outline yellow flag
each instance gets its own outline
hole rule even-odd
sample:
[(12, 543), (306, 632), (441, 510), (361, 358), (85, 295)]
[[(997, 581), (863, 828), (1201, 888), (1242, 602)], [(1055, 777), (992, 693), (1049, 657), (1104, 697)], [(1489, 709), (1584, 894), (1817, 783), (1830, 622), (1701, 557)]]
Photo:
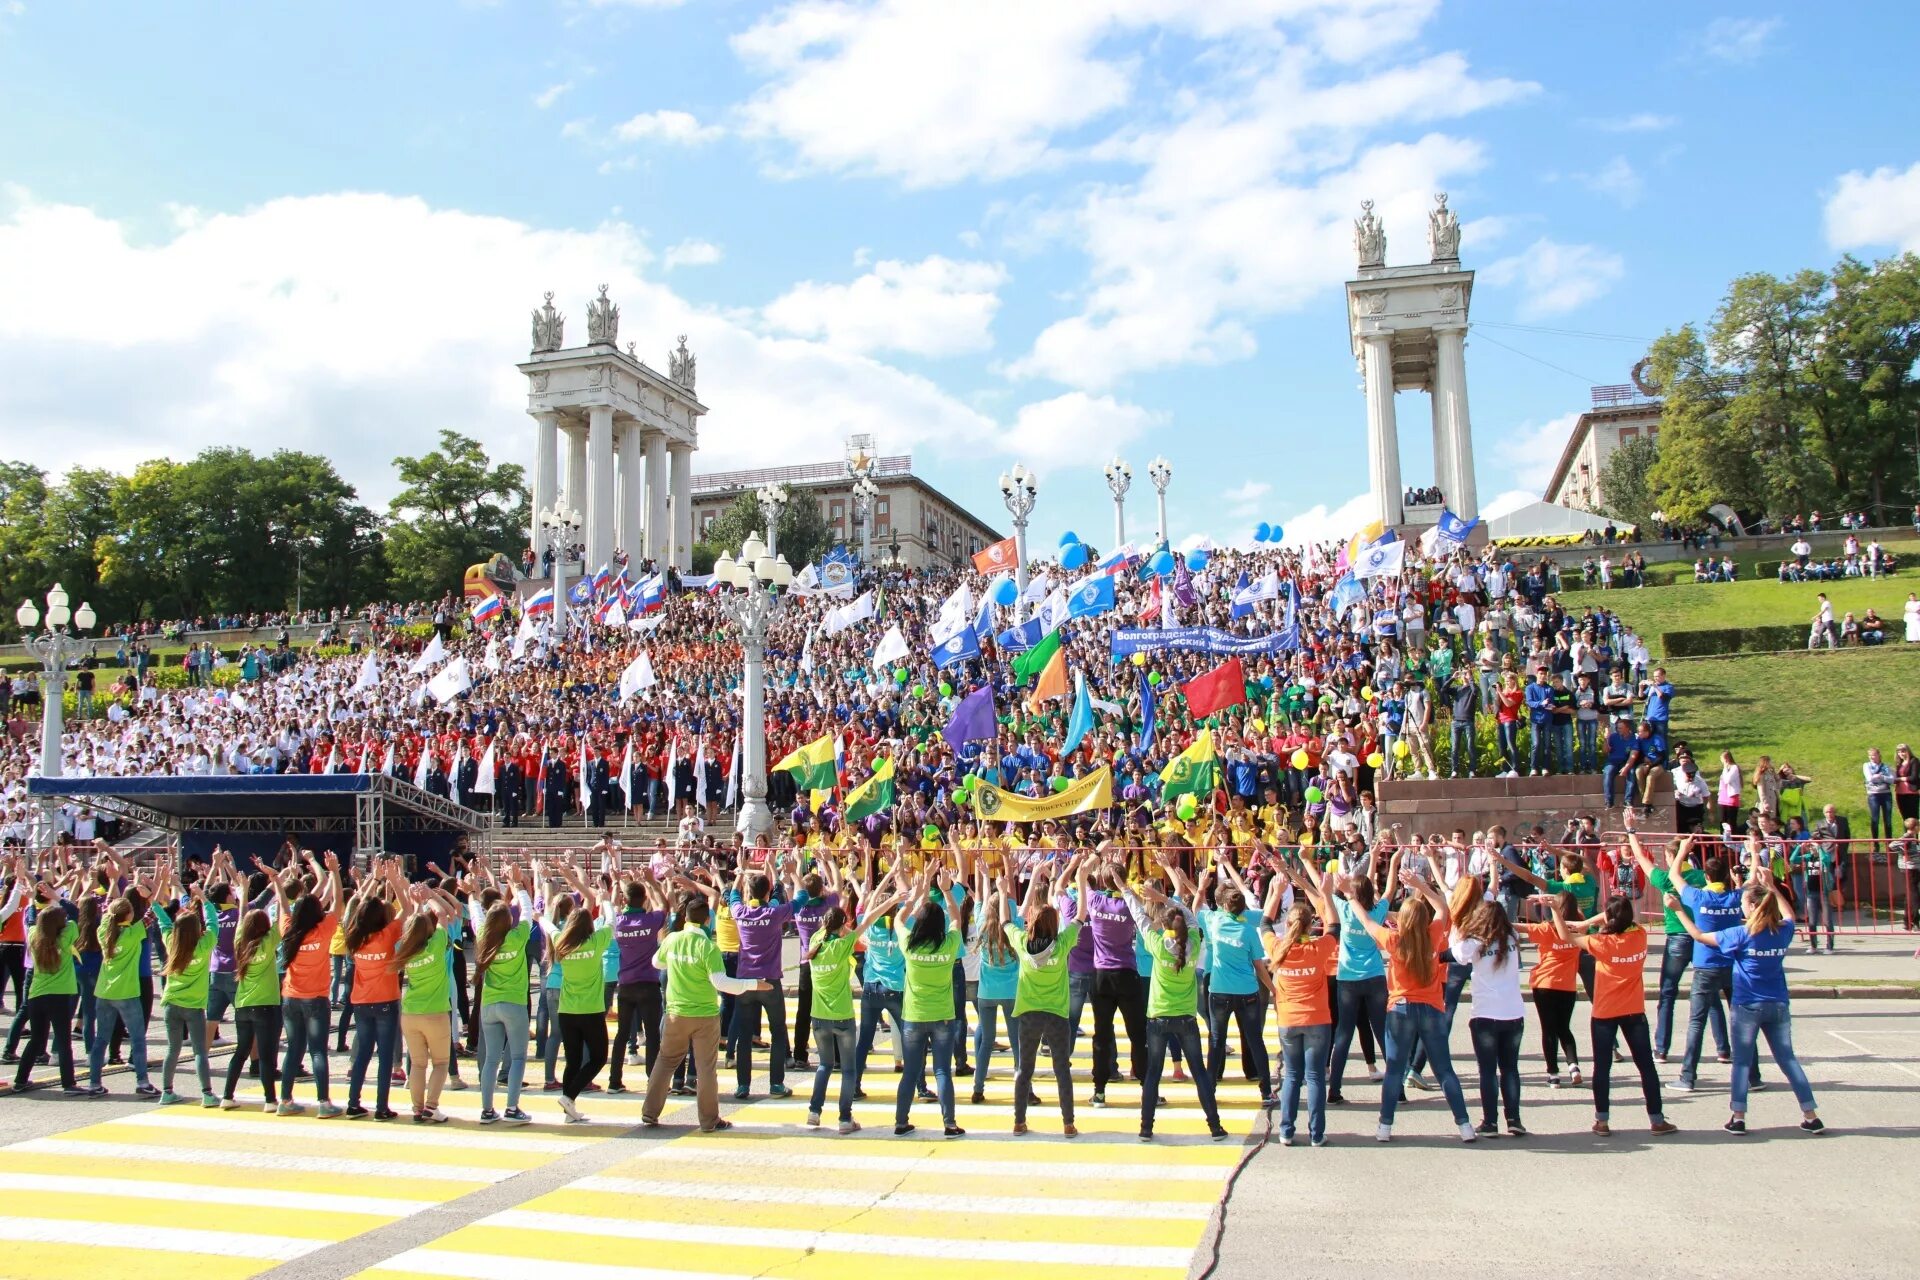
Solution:
[(1062, 817), (1112, 807), (1113, 801), (1111, 769), (1104, 766), (1062, 791), (1036, 799), (1029, 799), (984, 782), (976, 783), (973, 790), (973, 812), (982, 820), (998, 822), (1028, 822)]

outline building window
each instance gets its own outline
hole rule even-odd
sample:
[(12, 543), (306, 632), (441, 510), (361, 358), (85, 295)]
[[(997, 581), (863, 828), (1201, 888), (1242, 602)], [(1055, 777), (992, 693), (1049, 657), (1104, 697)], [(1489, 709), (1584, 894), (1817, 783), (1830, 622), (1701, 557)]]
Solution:
[(717, 520), (716, 514), (710, 511), (702, 514), (701, 535), (702, 541), (706, 540)]
[(1620, 429), (1619, 436), (1621, 440), (1633, 439), (1638, 437), (1640, 433), (1638, 428), (1632, 427), (1624, 427)]
[(876, 536), (888, 536), (891, 531), (889, 498), (883, 496), (874, 499), (874, 516)]

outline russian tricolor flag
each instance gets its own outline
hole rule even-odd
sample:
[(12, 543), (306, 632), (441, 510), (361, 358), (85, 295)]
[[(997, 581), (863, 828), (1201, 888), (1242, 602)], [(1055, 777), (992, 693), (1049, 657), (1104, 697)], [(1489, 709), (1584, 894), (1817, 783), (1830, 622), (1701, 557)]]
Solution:
[(635, 608), (638, 613), (647, 613), (661, 607), (664, 602), (666, 582), (663, 574), (656, 574), (639, 582), (635, 590)]
[(554, 597), (552, 588), (548, 587), (533, 595), (529, 600), (525, 610), (528, 616), (551, 613), (554, 607)]
[(474, 603), (470, 611), (472, 619), (475, 623), (483, 622), (500, 615), (504, 607), (502, 597), (490, 594)]

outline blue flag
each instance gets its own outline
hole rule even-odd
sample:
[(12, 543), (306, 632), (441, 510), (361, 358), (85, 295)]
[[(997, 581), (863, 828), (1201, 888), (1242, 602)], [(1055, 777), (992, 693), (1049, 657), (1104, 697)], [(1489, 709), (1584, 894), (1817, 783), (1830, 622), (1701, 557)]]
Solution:
[(1366, 588), (1349, 573), (1339, 580), (1328, 596), (1328, 605), (1336, 615), (1344, 614), (1347, 609), (1366, 597)]
[(1479, 524), (1479, 520), (1466, 521), (1449, 510), (1443, 509), (1438, 519), (1435, 530), (1438, 539), (1456, 545), (1463, 545), (1474, 528)]
[(962, 626), (959, 630), (933, 648), (932, 654), (937, 668), (943, 669), (958, 662), (979, 657), (981, 652), (978, 636), (970, 626)]
[(1250, 591), (1251, 583), (1247, 572), (1243, 568), (1238, 577), (1232, 599), (1229, 618), (1235, 620), (1253, 613), (1254, 599)]
[(1062, 749), (1062, 756), (1071, 755), (1093, 727), (1093, 713), (1086, 686), (1084, 672), (1076, 673), (1076, 693), (1066, 732), (1066, 737)]
[(1144, 756), (1151, 752), (1154, 742), (1157, 727), (1156, 702), (1152, 682), (1144, 672), (1139, 683), (1142, 709), (1142, 720), (1140, 732), (1140, 752)]
[(1068, 619), (1095, 615), (1113, 610), (1116, 603), (1116, 590), (1115, 581), (1111, 576), (1103, 575), (1087, 579), (1075, 586), (1068, 601)]
[(1023, 652), (1034, 648), (1044, 636), (1042, 621), (1038, 618), (1032, 618), (1002, 633), (995, 639), (998, 647), (1009, 653)]
[(568, 598), (571, 603), (578, 605), (583, 605), (591, 603), (594, 597), (594, 579), (584, 577), (568, 589)]
[(984, 685), (968, 694), (956, 707), (943, 735), (950, 746), (957, 751), (968, 742), (994, 739), (996, 735), (995, 707), (991, 687)]

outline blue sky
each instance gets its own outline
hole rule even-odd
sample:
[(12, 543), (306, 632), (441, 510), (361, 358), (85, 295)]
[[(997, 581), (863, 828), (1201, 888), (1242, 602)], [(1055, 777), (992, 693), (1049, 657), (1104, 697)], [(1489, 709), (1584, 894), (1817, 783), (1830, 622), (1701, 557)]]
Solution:
[[(629, 337), (656, 368), (682, 331), (700, 356), (704, 469), (834, 458), (847, 431), (867, 430), (989, 521), (1004, 525), (993, 477), (1017, 459), (1043, 472), (1036, 539), (1070, 528), (1103, 542), (1111, 510), (1098, 467), (1110, 455), (1174, 460), (1174, 533), (1241, 539), (1257, 520), (1337, 534), (1356, 521), (1365, 478), (1364, 420), (1340, 295), (1360, 197), (1385, 211), (1391, 261), (1419, 260), (1430, 193), (1444, 188), (1467, 225), (1466, 265), (1480, 271), (1467, 359), (1482, 499), (1539, 487), (1592, 383), (1623, 382), (1644, 338), (1710, 312), (1730, 277), (1920, 247), (1920, 154), (1902, 93), (1920, 22), (1911, 6), (1442, 5), (1432, 0), (1089, 0), (855, 3), (619, 2), (154, 6), (0, 0), (0, 457), (119, 465), (222, 443), (325, 451), (374, 502), (392, 494), (390, 459), (455, 426), (524, 461), (531, 439), (518, 374), (530, 308), (551, 288), (579, 336), (594, 285), (610, 281)], [(1428, 475), (1422, 430), (1402, 430), (1407, 481)], [(1136, 532), (1151, 508), (1143, 474), (1132, 500)], [(1405, 396), (1401, 420), (1424, 424), (1425, 400)]]

